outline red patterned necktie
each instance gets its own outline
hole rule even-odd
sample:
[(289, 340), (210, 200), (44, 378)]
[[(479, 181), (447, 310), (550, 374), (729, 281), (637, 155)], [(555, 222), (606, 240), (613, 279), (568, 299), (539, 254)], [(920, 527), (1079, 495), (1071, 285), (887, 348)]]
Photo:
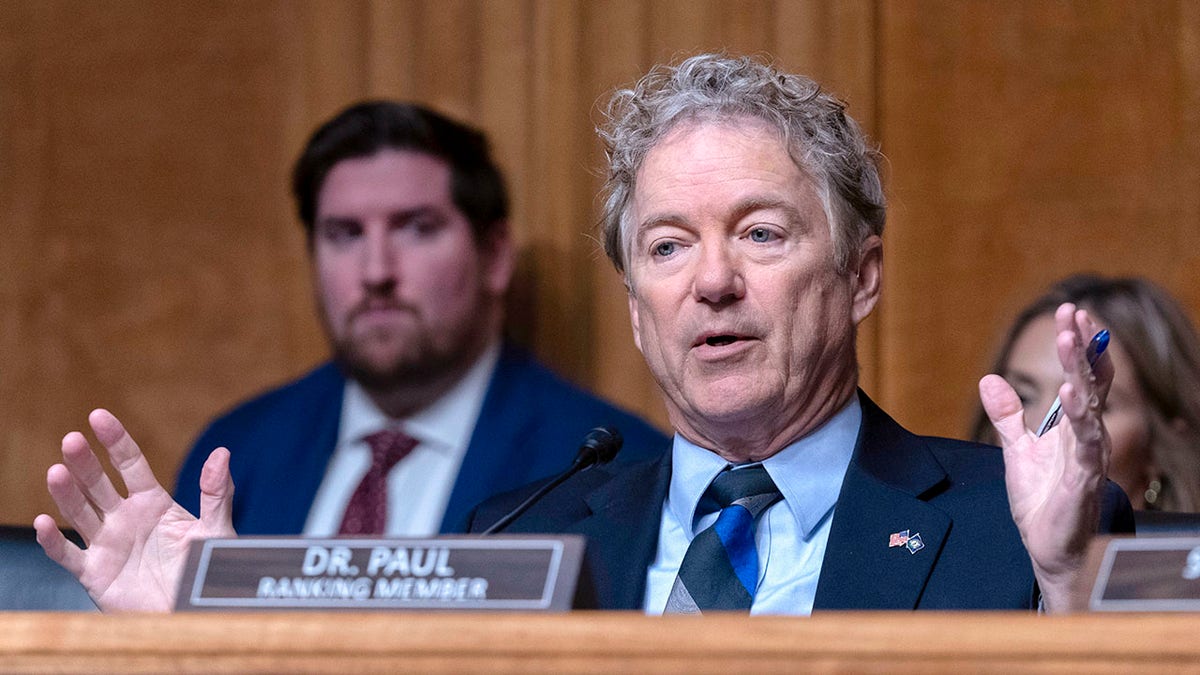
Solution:
[(387, 520), (387, 476), (396, 463), (409, 454), (418, 442), (398, 429), (386, 429), (365, 437), (373, 455), (371, 465), (349, 501), (339, 531), (343, 535), (383, 535)]

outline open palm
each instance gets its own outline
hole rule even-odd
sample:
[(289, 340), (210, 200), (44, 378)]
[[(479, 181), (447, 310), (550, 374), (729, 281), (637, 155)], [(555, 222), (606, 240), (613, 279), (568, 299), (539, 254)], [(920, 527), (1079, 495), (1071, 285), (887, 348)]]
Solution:
[(190, 543), (196, 539), (234, 536), (230, 507), (233, 489), (228, 470), (228, 450), (216, 449), (207, 461), (201, 477), (201, 518), (197, 519), (175, 502), (154, 476), (142, 452), (116, 417), (104, 410), (94, 410), (89, 417), (90, 425), (125, 484), (129, 495), (123, 497), (105, 472), (83, 433), (71, 432), (62, 440), (63, 463), (52, 466), (47, 473), (47, 486), (63, 517), (83, 537), (86, 547), (82, 549), (66, 539), (49, 515), (39, 515), (34, 523), (39, 541), (48, 555), (77, 577), (102, 611), (170, 611), (173, 607), (179, 581)]
[(1088, 543), (1097, 530), (1102, 493), (1107, 479), (1110, 444), (1100, 413), (1113, 375), (1110, 359), (1101, 358), (1094, 370), (1087, 365), (1083, 335), (1091, 335), (1096, 327), (1086, 312), (1068, 304), (1060, 307), (1055, 316), (1058, 333), (1056, 345), (1066, 379), (1059, 392), (1066, 421), (1040, 437), (1024, 427), (1024, 410), (1014, 389), (999, 375), (987, 375), (980, 383), (981, 401), (998, 434), (1003, 448), (1010, 508), (1032, 563), (1048, 607), (1068, 609), (1078, 590)]

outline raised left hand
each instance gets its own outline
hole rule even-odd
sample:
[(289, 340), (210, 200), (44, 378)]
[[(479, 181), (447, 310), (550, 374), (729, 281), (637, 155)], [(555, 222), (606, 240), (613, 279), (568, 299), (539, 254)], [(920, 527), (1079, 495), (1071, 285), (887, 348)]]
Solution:
[(1012, 387), (1000, 375), (986, 375), (979, 383), (981, 402), (999, 436), (1005, 459), (1007, 489), (1011, 511), (1031, 560), (1047, 612), (1075, 611), (1083, 595), (1083, 572), (1088, 544), (1097, 530), (1102, 496), (1107, 477), (1110, 443), (1101, 415), (1113, 374), (1110, 358), (1102, 356), (1093, 370), (1087, 363), (1086, 343), (1098, 329), (1086, 311), (1065, 303), (1054, 313), (1057, 331), (1056, 345), (1065, 380), (1059, 391), (1065, 420), (1039, 438), (1033, 430), (1025, 429), (1022, 403)]

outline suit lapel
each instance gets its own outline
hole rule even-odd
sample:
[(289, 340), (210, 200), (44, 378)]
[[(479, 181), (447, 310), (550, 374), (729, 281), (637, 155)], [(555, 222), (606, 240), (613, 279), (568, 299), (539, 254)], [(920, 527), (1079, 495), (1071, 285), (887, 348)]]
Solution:
[(250, 493), (241, 503), (235, 488), (235, 522), (244, 523), (238, 530), (248, 534), (287, 534), (302, 533), (318, 489), (325, 476), (329, 461), (337, 446), (345, 380), (335, 366), (327, 363), (313, 375), (314, 381), (304, 383), (293, 406), (285, 410), (284, 416), (273, 419), (270, 428), (275, 435), (274, 445), (264, 444), (263, 448), (246, 448), (242, 451), (273, 452), (263, 462), (255, 462), (254, 467), (264, 466), (269, 469), (256, 475), (247, 475), (242, 482)]
[(512, 471), (511, 462), (521, 462), (521, 457), (512, 455), (524, 448), (518, 439), (529, 436), (528, 428), (534, 421), (531, 410), (525, 406), (508, 404), (518, 396), (514, 392), (520, 385), (524, 371), (520, 360), (510, 347), (505, 344), (493, 373), (458, 475), (449, 498), (440, 531), (444, 533), (460, 532), (471, 508), (498, 492), (499, 476)]
[(661, 514), (670, 476), (669, 451), (660, 460), (629, 465), (584, 498), (591, 513), (570, 529), (588, 537), (586, 557), (598, 609), (639, 609), (643, 608), (647, 570), (656, 555)]
[[(836, 507), (813, 609), (915, 609), (952, 524), (947, 515), (924, 500), (944, 487), (947, 474), (919, 438), (903, 429), (860, 392), (863, 409), (863, 421), (853, 459), (848, 469)], [(919, 535), (920, 546), (890, 546), (891, 534), (906, 531), (914, 538)]]

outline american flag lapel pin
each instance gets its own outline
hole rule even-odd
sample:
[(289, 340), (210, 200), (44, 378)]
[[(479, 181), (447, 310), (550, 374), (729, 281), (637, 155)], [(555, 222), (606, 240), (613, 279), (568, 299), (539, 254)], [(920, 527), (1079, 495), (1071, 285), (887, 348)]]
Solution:
[(905, 530), (897, 532), (891, 534), (889, 540), (889, 547), (896, 547), (905, 546), (909, 540), (909, 530)]

